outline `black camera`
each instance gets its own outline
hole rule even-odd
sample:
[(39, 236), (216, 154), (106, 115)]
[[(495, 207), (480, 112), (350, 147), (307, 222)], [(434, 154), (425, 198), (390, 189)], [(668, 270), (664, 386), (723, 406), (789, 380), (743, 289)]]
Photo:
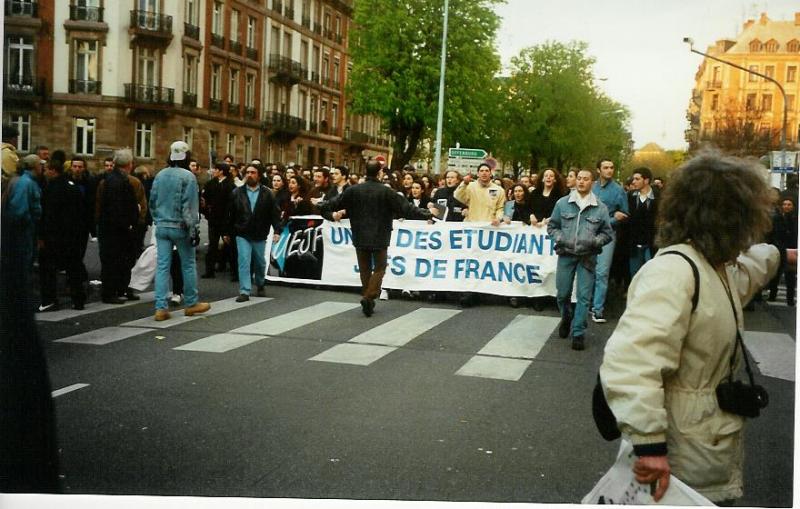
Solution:
[(748, 385), (740, 381), (733, 381), (729, 380), (720, 384), (716, 389), (717, 400), (720, 408), (726, 412), (746, 417), (754, 418), (760, 416), (760, 410), (766, 408), (769, 402), (769, 397), (767, 392), (761, 385)]
[(200, 241), (200, 233), (199, 228), (194, 228), (191, 233), (191, 244), (193, 247), (197, 247), (199, 245)]

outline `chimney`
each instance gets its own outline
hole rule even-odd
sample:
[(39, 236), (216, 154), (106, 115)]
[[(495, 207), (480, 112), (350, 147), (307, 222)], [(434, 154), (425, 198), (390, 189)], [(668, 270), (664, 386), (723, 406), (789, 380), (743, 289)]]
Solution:
[(794, 22), (795, 26), (800, 26), (800, 12), (796, 12), (794, 16), (795, 16)]
[(762, 12), (760, 16), (759, 23), (760, 25), (764, 26), (768, 23), (769, 19), (767, 16), (767, 13), (763, 12)]
[(754, 20), (752, 19), (748, 19), (743, 25), (743, 30), (745, 30), (749, 28), (754, 25)]

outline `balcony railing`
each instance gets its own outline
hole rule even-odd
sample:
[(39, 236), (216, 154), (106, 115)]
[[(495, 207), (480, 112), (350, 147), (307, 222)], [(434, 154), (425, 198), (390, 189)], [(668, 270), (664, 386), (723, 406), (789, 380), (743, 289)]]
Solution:
[(138, 104), (169, 105), (174, 104), (174, 89), (170, 88), (146, 85), (128, 83), (124, 85), (125, 93), (125, 100)]
[(197, 26), (184, 22), (184, 35), (192, 39), (200, 40), (200, 30), (199, 26)]
[(21, 76), (4, 74), (3, 81), (4, 99), (23, 99), (28, 100), (43, 96), (45, 88), (43, 79), (38, 80), (30, 76)]
[(282, 81), (289, 84), (295, 84), (300, 82), (304, 74), (301, 64), (287, 57), (284, 57), (278, 54), (271, 54), (268, 66), (269, 71), (275, 73), (275, 77), (271, 78), (274, 81)]
[(287, 19), (293, 20), (295, 15), (295, 10), (291, 8), (287, 5), (284, 10), (284, 15)]
[(311, 20), (310, 16), (303, 15), (301, 25), (309, 29), (311, 28)]
[(193, 108), (197, 107), (197, 94), (185, 91), (183, 91), (183, 100), (182, 104)]
[(101, 7), (70, 5), (69, 7), (70, 11), (69, 18), (72, 21), (80, 21), (103, 22), (103, 8)]
[(720, 81), (715, 81), (711, 80), (706, 82), (706, 89), (710, 90), (713, 89), (718, 89), (722, 88), (722, 82)]
[(246, 49), (246, 55), (248, 59), (256, 61), (258, 60), (258, 50), (254, 48), (248, 47)]
[(211, 44), (223, 50), (225, 46), (224, 42), (225, 42), (224, 36), (219, 34), (212, 33), (211, 36)]
[(345, 131), (345, 139), (353, 144), (358, 145), (363, 145), (368, 143), (369, 138), (368, 134), (361, 132), (355, 131), (351, 131), (347, 128)]
[(228, 105), (227, 110), (228, 114), (238, 116), (240, 113), (240, 105), (237, 103), (229, 102)]
[(209, 98), (209, 110), (212, 111), (216, 112), (220, 112), (222, 108), (222, 104), (220, 99)]
[(228, 46), (230, 51), (238, 55), (240, 55), (242, 51), (242, 46), (241, 42), (230, 40), (229, 39), (229, 44)]
[(320, 79), (320, 83), (324, 86), (330, 88), (332, 85), (332, 81), (330, 77), (323, 77)]
[(318, 72), (316, 71), (309, 71), (307, 76), (307, 80), (313, 83), (318, 84), (320, 83), (320, 76)]
[(264, 123), (264, 128), (273, 130), (275, 132), (294, 135), (298, 134), (303, 125), (303, 120), (298, 117), (293, 116), (277, 112), (271, 111), (266, 113)]
[(332, 80), (331, 85), (331, 87), (337, 90), (340, 90), (341, 86), (341, 82), (337, 80)]
[(132, 10), (130, 13), (130, 26), (137, 29), (162, 35), (172, 35), (172, 16), (146, 11)]
[(69, 93), (78, 94), (102, 94), (102, 84), (100, 81), (92, 80), (85, 80), (69, 79)]
[(5, 0), (4, 13), (5, 16), (21, 16), (38, 17), (38, 2), (19, 0)]
[(314, 27), (313, 31), (318, 34), (322, 34), (322, 25), (319, 23), (314, 23)]
[(245, 107), (244, 112), (244, 114), (245, 118), (250, 119), (254, 119), (256, 116), (256, 109), (253, 107)]

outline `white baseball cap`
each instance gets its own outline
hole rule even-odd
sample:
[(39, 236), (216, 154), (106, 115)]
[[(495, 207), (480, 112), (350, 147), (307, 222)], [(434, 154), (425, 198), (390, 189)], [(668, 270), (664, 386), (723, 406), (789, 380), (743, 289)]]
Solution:
[(186, 154), (189, 150), (189, 146), (183, 141), (176, 141), (171, 144), (170, 151), (171, 153), (169, 158), (173, 161), (181, 161), (186, 159)]

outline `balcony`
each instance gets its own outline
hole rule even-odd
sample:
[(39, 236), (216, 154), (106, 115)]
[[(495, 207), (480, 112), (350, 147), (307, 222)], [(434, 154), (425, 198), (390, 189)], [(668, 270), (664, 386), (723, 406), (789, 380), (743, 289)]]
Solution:
[(240, 114), (240, 107), (239, 103), (229, 102), (227, 108), (227, 113), (230, 115), (239, 116)]
[(228, 44), (229, 51), (238, 55), (241, 55), (242, 51), (242, 46), (241, 42), (230, 40), (229, 41), (229, 46)]
[(364, 149), (369, 140), (369, 136), (365, 133), (356, 131), (352, 131), (349, 129), (345, 129), (344, 137), (346, 142), (354, 149)]
[(102, 94), (102, 84), (100, 81), (92, 80), (85, 80), (69, 79), (69, 93), (76, 94)]
[(197, 94), (185, 91), (183, 91), (183, 99), (182, 104), (189, 107), (196, 108), (197, 106)]
[(11, 16), (15, 16), (38, 17), (38, 2), (19, 0), (5, 0), (4, 13), (5, 17)]
[(125, 100), (135, 106), (133, 107), (149, 109), (151, 106), (154, 109), (164, 109), (173, 105), (174, 101), (174, 89), (148, 85), (124, 83)]
[(256, 109), (253, 107), (245, 107), (244, 112), (244, 114), (245, 118), (250, 119), (255, 119), (256, 117)]
[(293, 20), (295, 15), (295, 10), (291, 8), (287, 5), (284, 10), (284, 15), (287, 19)]
[(311, 20), (310, 16), (304, 15), (302, 18), (302, 23), (301, 21), (302, 26), (303, 26), (309, 29), (311, 28)]
[(225, 48), (225, 41), (224, 36), (220, 35), (221, 34), (212, 33), (211, 36), (211, 45), (219, 48), (224, 50)]
[(304, 75), (303, 76), (304, 81), (315, 84), (319, 84), (320, 79), (319, 78), (319, 73), (315, 71), (305, 71)]
[(197, 26), (184, 22), (184, 35), (189, 38), (200, 41), (200, 30), (199, 26)]
[(318, 132), (318, 123), (313, 121), (310, 121), (309, 124), (309, 131), (312, 132)]
[(258, 61), (258, 50), (254, 48), (248, 47), (246, 49), (246, 57), (251, 60), (256, 61)]
[(265, 119), (263, 123), (263, 129), (270, 131), (270, 136), (275, 138), (290, 139), (296, 137), (303, 126), (303, 119), (278, 112), (266, 112)]
[(139, 39), (145, 39), (150, 42), (157, 42), (165, 46), (169, 44), (173, 36), (172, 31), (172, 16), (145, 11), (133, 10), (130, 13), (130, 27), (129, 32), (133, 37), (134, 42)]
[(341, 88), (341, 82), (337, 80), (332, 80), (331, 83), (331, 87), (337, 90), (340, 90)]
[(321, 84), (326, 87), (331, 88), (332, 86), (332, 81), (330, 77), (322, 77), (320, 80), (320, 84)]
[(222, 104), (220, 99), (209, 98), (209, 105), (208, 107), (209, 111), (217, 112), (221, 112), (222, 108)]
[(715, 81), (711, 80), (713, 81), (707, 81), (706, 84), (706, 89), (709, 90), (718, 89), (722, 88), (722, 82), (720, 81)]
[(20, 102), (25, 103), (38, 102), (44, 98), (45, 88), (45, 83), (44, 79), (37, 79), (31, 76), (20, 76), (16, 75), (12, 76), (5, 74), (3, 77), (3, 96), (4, 102)]
[(294, 85), (300, 82), (304, 74), (301, 64), (287, 57), (284, 57), (278, 54), (271, 54), (269, 61), (268, 70), (276, 74), (269, 80), (275, 82), (281, 82), (290, 85)]
[(322, 25), (319, 23), (314, 23), (314, 27), (313, 31), (318, 34), (322, 34)]
[(101, 7), (70, 5), (69, 8), (70, 11), (69, 16), (69, 20), (74, 21), (86, 21), (99, 23), (103, 23), (103, 13), (104, 9)]

